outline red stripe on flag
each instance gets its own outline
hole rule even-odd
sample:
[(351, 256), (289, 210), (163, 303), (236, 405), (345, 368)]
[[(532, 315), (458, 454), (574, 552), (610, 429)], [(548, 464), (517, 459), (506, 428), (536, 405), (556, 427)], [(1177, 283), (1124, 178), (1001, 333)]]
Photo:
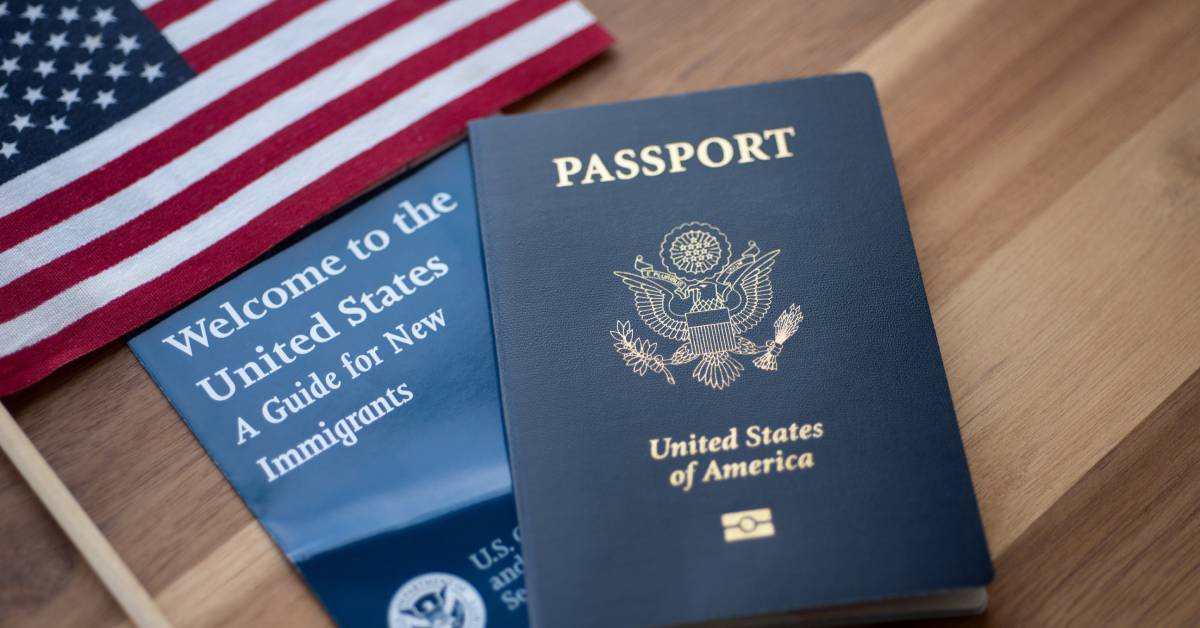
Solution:
[(192, 46), (181, 53), (185, 60), (197, 73), (205, 71), (217, 63), (235, 54), (316, 5), (320, 4), (323, 0), (277, 0), (252, 13), (220, 32)]
[(561, 4), (567, 0), (521, 0), (474, 23), (386, 70), (357, 88), (292, 123), (251, 149), (132, 221), (0, 287), (0, 322), (5, 322), (37, 306), (73, 285), (116, 264), (182, 227), (292, 157), (412, 86)]
[(0, 250), (5, 250), (86, 209), (117, 193), (201, 143), (213, 134), (287, 90), (373, 41), (409, 22), (446, 0), (419, 0), (414, 2), (392, 3), (357, 20), (199, 110), (164, 132), (59, 189), (45, 195), (21, 209), (0, 218)]
[(176, 268), (131, 291), (73, 323), (54, 336), (0, 359), (0, 395), (5, 395), (29, 385), (68, 362), (109, 342), (115, 329), (130, 329), (175, 307), (254, 259), (302, 226), (323, 214), (322, 208), (347, 200), (347, 190), (361, 190), (384, 179), (401, 161), (400, 153), (408, 160), (443, 143), (445, 138), (464, 132), (466, 120), (486, 114), (513, 101), (560, 76), (611, 45), (612, 39), (599, 25), (593, 24), (540, 54), (511, 69), (323, 177), (216, 244), (180, 264)]
[(160, 29), (188, 15), (211, 1), (212, 0), (161, 0), (142, 12)]

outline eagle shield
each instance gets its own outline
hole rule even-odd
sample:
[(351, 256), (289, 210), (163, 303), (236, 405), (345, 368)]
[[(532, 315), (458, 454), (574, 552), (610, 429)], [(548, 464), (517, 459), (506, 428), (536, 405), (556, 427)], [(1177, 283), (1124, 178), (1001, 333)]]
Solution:
[(629, 321), (618, 321), (616, 328), (610, 332), (618, 352), (635, 372), (642, 376), (648, 371), (661, 374), (673, 385), (674, 379), (669, 367), (697, 363), (691, 373), (696, 380), (716, 390), (726, 389), (739, 378), (745, 368), (735, 356), (759, 356), (753, 363), (762, 370), (775, 371), (781, 345), (795, 332), (803, 316), (795, 304), (786, 308), (775, 324), (775, 336), (760, 346), (744, 336), (760, 323), (770, 310), (773, 298), (773, 287), (770, 276), (779, 253), (778, 249), (763, 253), (752, 240), (737, 259), (732, 259), (730, 242), (721, 230), (706, 222), (688, 222), (677, 226), (663, 237), (659, 253), (662, 269), (638, 255), (634, 262), (634, 272), (613, 271), (634, 295), (634, 304), (640, 319), (650, 330), (667, 339), (682, 342), (668, 359), (657, 353), (657, 344), (635, 338)]

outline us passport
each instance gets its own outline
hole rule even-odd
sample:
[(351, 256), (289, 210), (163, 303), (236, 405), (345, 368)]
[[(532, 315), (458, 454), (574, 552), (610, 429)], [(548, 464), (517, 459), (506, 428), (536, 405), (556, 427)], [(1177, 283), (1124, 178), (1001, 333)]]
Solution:
[(471, 124), (471, 144), (511, 465), (524, 550), (531, 620), (537, 626), (634, 626), (735, 621), (752, 625), (865, 621), (983, 611), (992, 566), (877, 97), (869, 77), (853, 73), (571, 110), (492, 118)]

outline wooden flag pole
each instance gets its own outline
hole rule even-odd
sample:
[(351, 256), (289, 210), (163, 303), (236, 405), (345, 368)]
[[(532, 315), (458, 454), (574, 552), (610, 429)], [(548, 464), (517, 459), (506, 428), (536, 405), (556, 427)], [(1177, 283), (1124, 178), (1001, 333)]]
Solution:
[(0, 447), (12, 461), (14, 465), (134, 624), (144, 628), (170, 627), (169, 623), (152, 598), (130, 570), (18, 425), (4, 405), (0, 402)]

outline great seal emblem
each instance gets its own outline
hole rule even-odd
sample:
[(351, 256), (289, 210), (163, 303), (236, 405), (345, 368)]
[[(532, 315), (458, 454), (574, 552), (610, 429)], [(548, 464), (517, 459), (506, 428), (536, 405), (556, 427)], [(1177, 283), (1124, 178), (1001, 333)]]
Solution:
[(388, 624), (390, 628), (484, 628), (486, 624), (486, 606), (478, 591), (468, 582), (454, 575), (443, 573), (428, 573), (413, 578), (403, 584), (394, 595), (388, 609)]
[(648, 372), (660, 373), (670, 384), (676, 383), (669, 367), (697, 363), (691, 373), (696, 380), (716, 390), (724, 390), (736, 381), (745, 368), (735, 356), (757, 356), (752, 364), (765, 371), (776, 371), (782, 344), (795, 333), (804, 316), (795, 304), (785, 308), (774, 323), (775, 335), (761, 346), (745, 337), (769, 314), (774, 296), (771, 274), (780, 249), (763, 252), (752, 239), (737, 259), (732, 259), (732, 248), (726, 235), (718, 228), (706, 222), (693, 221), (677, 225), (664, 236), (659, 251), (660, 269), (640, 255), (634, 259), (633, 272), (613, 271), (633, 294), (638, 316), (650, 330), (666, 339), (683, 342), (668, 358), (657, 353), (657, 344), (634, 336), (630, 321), (619, 321), (610, 333), (616, 349), (630, 368), (640, 376)]

